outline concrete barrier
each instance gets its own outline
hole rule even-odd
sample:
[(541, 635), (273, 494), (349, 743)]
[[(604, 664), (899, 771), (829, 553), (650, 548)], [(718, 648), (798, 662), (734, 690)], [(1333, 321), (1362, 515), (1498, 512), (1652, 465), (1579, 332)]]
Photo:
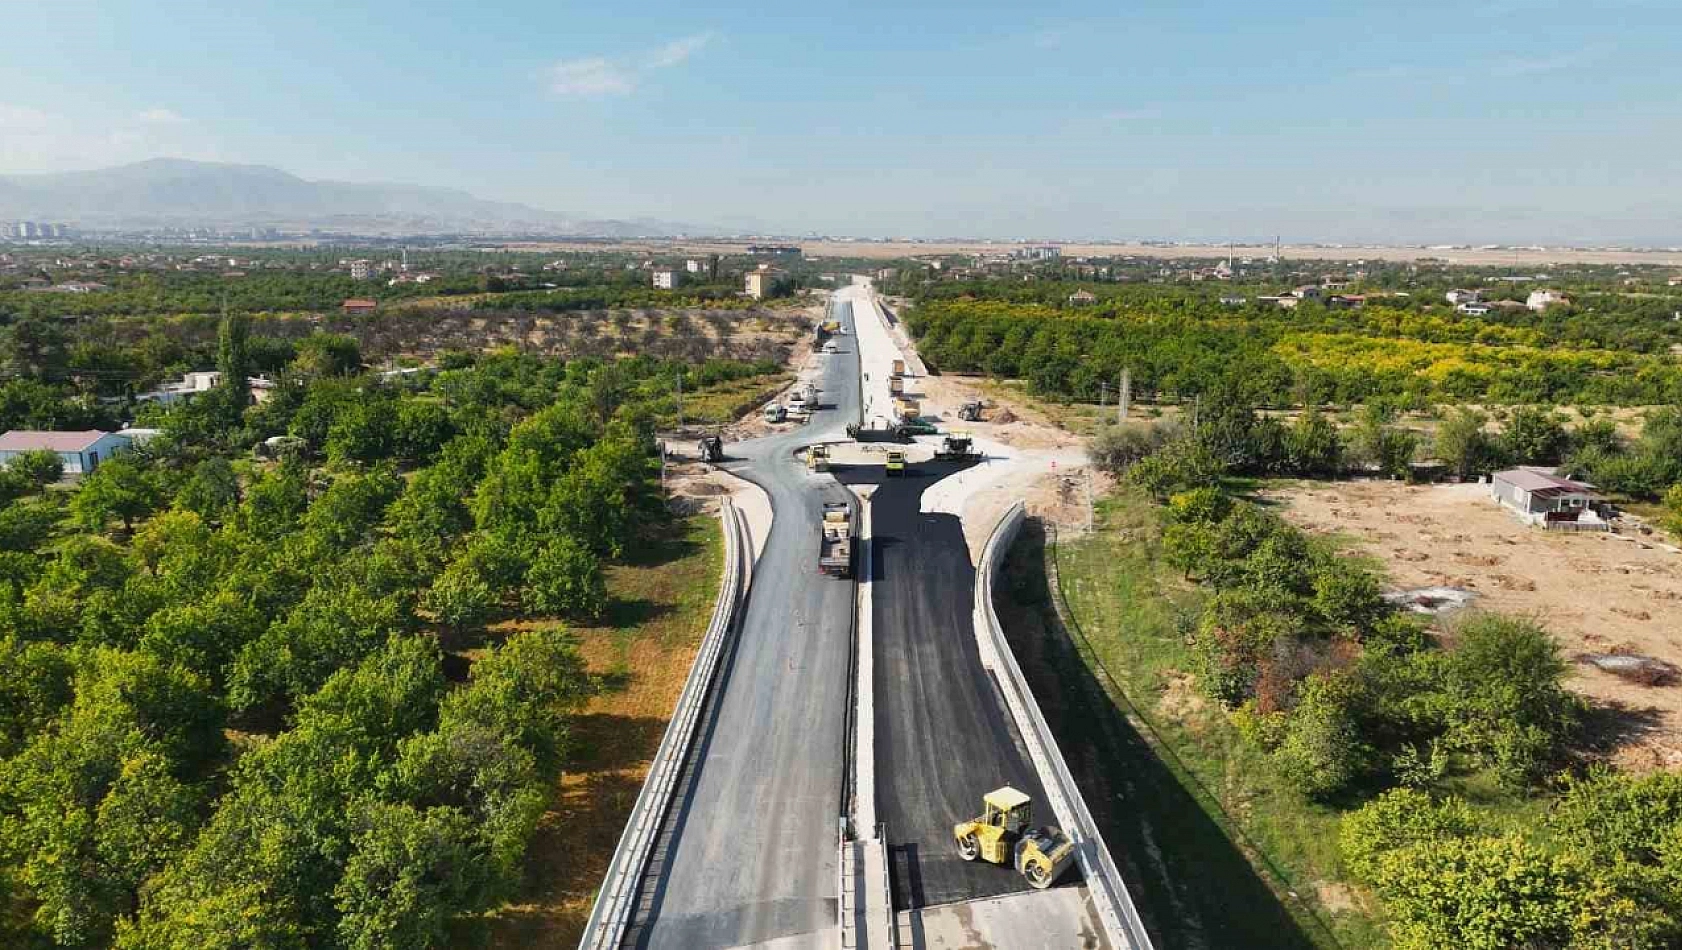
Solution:
[(1020, 501), (1006, 513), (987, 541), (976, 575), (975, 626), (982, 661), (994, 673), (1046, 792), (1060, 828), (1071, 838), (1091, 898), (1112, 947), (1118, 950), (1151, 950), (1152, 945), (1130, 895), (1004, 635), (993, 606), (992, 588), (1006, 553), (1020, 530), (1026, 512)]
[(724, 499), (720, 512), (724, 538), (724, 561), (721, 582), (711, 619), (673, 714), (608, 869), (580, 943), (580, 950), (616, 950), (624, 939), (653, 848), (672, 805), (675, 790), (698, 730), (701, 714), (717, 676), (718, 666), (748, 587), (751, 568), (751, 550), (745, 520), (732, 502)]

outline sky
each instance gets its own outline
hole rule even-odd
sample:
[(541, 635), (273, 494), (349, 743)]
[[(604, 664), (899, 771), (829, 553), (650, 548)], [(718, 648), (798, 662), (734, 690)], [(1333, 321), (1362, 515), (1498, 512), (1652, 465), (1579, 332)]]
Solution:
[(945, 237), (1415, 243), (1682, 243), (1682, 3), (1677, 0), (1377, 0), (974, 2), (739, 3), (357, 0), (251, 3), (172, 0), (0, 0), (0, 174), (95, 168), (161, 156), (273, 165), (307, 178), (444, 185), (581, 218), (649, 218), (702, 225), (872, 237)]

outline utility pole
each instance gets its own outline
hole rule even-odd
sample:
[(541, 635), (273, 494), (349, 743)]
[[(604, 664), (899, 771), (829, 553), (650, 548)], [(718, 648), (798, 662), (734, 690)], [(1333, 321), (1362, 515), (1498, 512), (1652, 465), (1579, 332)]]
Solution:
[(1091, 535), (1094, 530), (1094, 504), (1092, 486), (1092, 471), (1089, 466), (1085, 471), (1085, 486), (1087, 507), (1086, 534)]
[(1123, 423), (1127, 421), (1130, 409), (1131, 393), (1130, 369), (1124, 368), (1121, 372), (1118, 387), (1118, 423)]
[(678, 429), (682, 430), (683, 424), (682, 391), (682, 369), (680, 368), (677, 374), (676, 381), (677, 424)]

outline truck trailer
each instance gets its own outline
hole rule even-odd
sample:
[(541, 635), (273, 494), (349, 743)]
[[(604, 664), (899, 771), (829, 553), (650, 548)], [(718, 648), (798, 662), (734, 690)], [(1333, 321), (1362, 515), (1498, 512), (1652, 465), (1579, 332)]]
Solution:
[(833, 577), (850, 578), (852, 574), (853, 533), (850, 506), (845, 502), (825, 502), (821, 530), (819, 560), (819, 572)]

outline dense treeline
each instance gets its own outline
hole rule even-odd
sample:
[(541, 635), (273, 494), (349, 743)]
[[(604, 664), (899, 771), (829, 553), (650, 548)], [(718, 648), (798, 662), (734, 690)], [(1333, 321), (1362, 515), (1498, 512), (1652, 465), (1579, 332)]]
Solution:
[[(503, 619), (596, 618), (608, 604), (603, 568), (662, 525), (652, 429), (678, 367), (652, 359), (562, 362), (509, 352), (454, 357), (435, 376), (394, 389), (362, 375), (353, 341), (328, 337), (300, 343), (271, 399), (249, 406), (241, 388), (215, 389), (150, 419), (164, 432), (137, 452), (107, 461), (69, 492), (41, 487), (57, 474), (26, 463), (0, 480), (0, 651), (7, 674), (0, 683), (0, 942), (16, 947), (231, 948), (452, 946), (470, 942), (475, 918), (506, 899), (519, 878), (521, 858), (568, 752), (568, 716), (594, 688), (564, 627), (538, 622), (504, 638), (486, 625)], [(218, 364), (236, 375), (265, 346), (233, 319), (222, 333)], [(693, 382), (727, 379), (754, 369), (721, 362), (687, 369)]]
[[(1322, 416), (1308, 413), (1288, 427), (1259, 418), (1230, 392), (1208, 399), (1195, 423), (1099, 439), (1096, 459), (1123, 472), (1125, 481), (1162, 502), (1156, 544), (1164, 561), (1207, 591), (1187, 636), (1197, 662), (1196, 682), (1291, 787), (1326, 807), (1348, 811), (1340, 848), (1348, 871), (1383, 899), (1392, 937), (1399, 948), (1539, 946), (1661, 948), (1682, 940), (1682, 853), (1682, 787), (1672, 775), (1635, 779), (1604, 773), (1562, 779), (1565, 793), (1541, 827), (1515, 831), (1456, 796), (1461, 788), (1520, 799), (1544, 798), (1558, 776), (1571, 774), (1571, 757), (1585, 720), (1585, 705), (1563, 687), (1567, 667), (1551, 637), (1534, 620), (1478, 613), (1438, 631), (1385, 603), (1377, 575), (1233, 491), (1229, 476), (1274, 471), (1326, 475), (1379, 450), (1400, 432), (1373, 415), (1345, 438)], [(1555, 419), (1530, 409), (1493, 435), (1473, 413), (1446, 419), (1437, 440), (1482, 443), (1482, 451), (1553, 455), (1574, 451)], [(1649, 423), (1653, 433), (1628, 452), (1654, 452), (1677, 422), (1667, 413)]]
[(906, 317), (925, 361), (941, 370), (1024, 378), (1038, 396), (1096, 402), (1102, 385), (1113, 389), (1123, 369), (1130, 370), (1136, 393), (1180, 399), (1211, 391), (1227, 378), (1241, 379), (1247, 400), (1270, 406), (1384, 401), (1414, 407), (1445, 401), (1638, 405), (1682, 401), (1682, 369), (1672, 355), (1572, 346), (1543, 346), (1544, 330), (1486, 325), (1372, 307), (1359, 311), (1331, 311), (1305, 302), (1290, 319), (1199, 308), (1129, 308), (1106, 317), (1040, 304), (1008, 304), (974, 300), (929, 300), (918, 304)]

